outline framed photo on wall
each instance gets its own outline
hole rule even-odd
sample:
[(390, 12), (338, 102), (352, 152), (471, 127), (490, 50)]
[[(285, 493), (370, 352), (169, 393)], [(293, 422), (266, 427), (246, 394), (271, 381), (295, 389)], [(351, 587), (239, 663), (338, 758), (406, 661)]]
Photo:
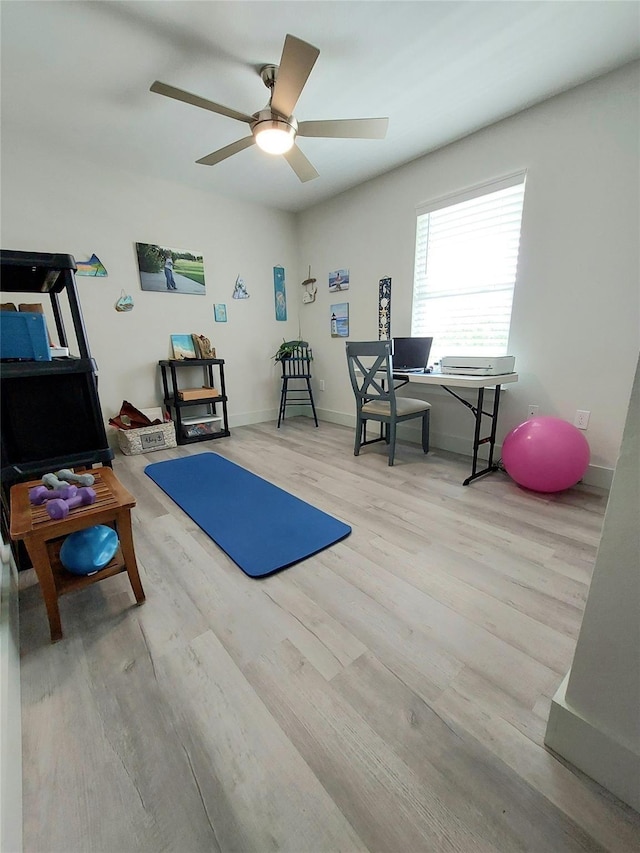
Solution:
[(160, 292), (205, 295), (205, 285), (204, 266), (202, 253), (194, 251), (163, 246), (156, 244), (136, 243), (136, 250), (141, 286), (141, 290)]
[(215, 322), (227, 322), (227, 309), (226, 304), (220, 303), (215, 303), (214, 306), (214, 316)]

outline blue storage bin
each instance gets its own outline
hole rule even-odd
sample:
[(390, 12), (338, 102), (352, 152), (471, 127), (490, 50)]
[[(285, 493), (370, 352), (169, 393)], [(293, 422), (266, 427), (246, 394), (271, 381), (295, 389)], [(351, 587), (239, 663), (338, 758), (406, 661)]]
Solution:
[(42, 314), (34, 312), (0, 312), (0, 359), (17, 359), (31, 361), (51, 361), (51, 355), (45, 319)]

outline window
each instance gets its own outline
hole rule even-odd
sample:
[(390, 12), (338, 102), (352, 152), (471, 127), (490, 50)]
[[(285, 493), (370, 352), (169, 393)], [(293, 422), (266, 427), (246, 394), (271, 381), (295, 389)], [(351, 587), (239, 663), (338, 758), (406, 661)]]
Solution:
[(433, 336), (432, 361), (436, 362), (448, 355), (507, 355), (513, 296), (516, 277), (525, 181), (522, 173), (419, 208), (417, 212), (416, 246), (412, 319), (412, 336)]

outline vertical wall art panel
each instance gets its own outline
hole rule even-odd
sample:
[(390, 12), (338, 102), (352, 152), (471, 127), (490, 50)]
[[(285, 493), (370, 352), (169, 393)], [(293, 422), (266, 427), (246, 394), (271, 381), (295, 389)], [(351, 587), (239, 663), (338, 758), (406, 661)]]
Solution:
[(379, 340), (390, 340), (391, 322), (391, 277), (386, 277), (379, 280)]
[(287, 316), (286, 294), (285, 283), (285, 271), (283, 267), (277, 266), (273, 268), (274, 278), (275, 318), (279, 321), (287, 321)]

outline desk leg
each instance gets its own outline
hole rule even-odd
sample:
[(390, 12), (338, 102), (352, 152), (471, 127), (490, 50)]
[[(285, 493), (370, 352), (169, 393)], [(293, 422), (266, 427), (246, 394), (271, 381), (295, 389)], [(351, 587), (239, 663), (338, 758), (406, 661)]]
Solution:
[(25, 546), (37, 576), (42, 592), (50, 626), (51, 643), (57, 642), (63, 638), (57, 592), (46, 543), (38, 539), (26, 538)]
[(495, 387), (494, 398), (494, 404), (492, 416), (492, 425), (490, 437), (490, 451), (488, 464), (491, 470), (497, 470), (497, 465), (493, 465), (493, 457), (498, 416), (501, 388), (499, 385)]
[(131, 524), (130, 510), (128, 508), (119, 512), (117, 516), (117, 525), (121, 548), (127, 571), (129, 578), (137, 603), (142, 604), (145, 600), (145, 595), (139, 575), (135, 554)]
[(477, 403), (475, 413), (475, 424), (473, 448), (472, 475), (470, 479), (475, 477), (477, 472), (478, 450), (480, 443), (480, 435), (483, 413), (484, 389), (482, 386), (478, 391)]
[[(467, 486), (474, 480), (488, 473), (498, 470), (498, 466), (493, 463), (493, 458), (499, 408), (500, 394), (501, 386), (496, 384), (495, 388), (493, 409), (491, 413), (487, 413), (483, 412), (484, 388), (479, 388), (477, 406), (474, 411), (475, 417), (475, 425), (473, 451), (472, 471), (471, 476), (464, 480), (463, 485)], [(488, 464), (482, 471), (477, 471), (478, 453), (479, 445), (489, 442), (490, 448)], [(489, 416), (491, 423), (491, 429), (489, 437), (480, 439), (481, 424), (483, 415)]]

